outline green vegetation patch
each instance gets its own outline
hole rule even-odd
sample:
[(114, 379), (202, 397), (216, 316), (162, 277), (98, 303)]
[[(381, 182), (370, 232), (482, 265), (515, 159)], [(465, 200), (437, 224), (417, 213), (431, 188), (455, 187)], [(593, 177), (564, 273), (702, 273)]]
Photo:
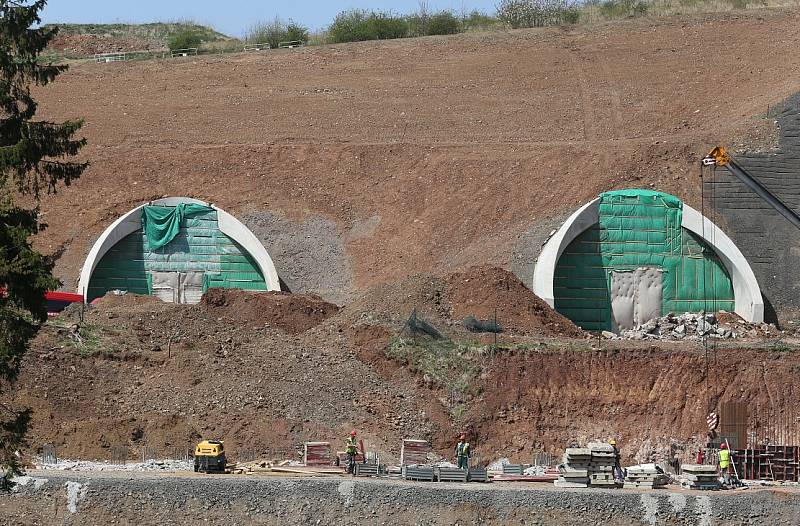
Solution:
[(130, 38), (164, 42), (168, 41), (173, 35), (186, 31), (191, 31), (199, 36), (202, 42), (211, 42), (230, 39), (227, 35), (219, 32), (210, 27), (191, 22), (181, 21), (183, 22), (160, 22), (140, 24), (52, 24), (48, 26), (57, 25), (61, 34), (74, 35), (103, 35), (121, 38)]
[(106, 329), (99, 325), (89, 323), (73, 324), (68, 321), (56, 318), (48, 321), (47, 325), (55, 328), (59, 337), (59, 343), (65, 348), (82, 357), (90, 357), (102, 354), (108, 355), (115, 354), (118, 350), (108, 341), (109, 337), (120, 333)]
[(249, 29), (244, 39), (251, 44), (269, 44), (271, 48), (278, 48), (280, 43), (285, 42), (293, 42), (297, 41), (305, 43), (309, 42), (309, 32), (308, 28), (291, 20), (285, 21), (280, 18), (276, 17), (272, 22), (259, 22)]
[(462, 402), (468, 395), (477, 396), (481, 390), (478, 380), (483, 369), (483, 363), (488, 354), (488, 348), (471, 343), (457, 343), (450, 340), (441, 340), (423, 339), (415, 341), (398, 337), (392, 340), (386, 350), (386, 356), (407, 367), (414, 373), (422, 376), (425, 383), (433, 387), (445, 389), (452, 409)]

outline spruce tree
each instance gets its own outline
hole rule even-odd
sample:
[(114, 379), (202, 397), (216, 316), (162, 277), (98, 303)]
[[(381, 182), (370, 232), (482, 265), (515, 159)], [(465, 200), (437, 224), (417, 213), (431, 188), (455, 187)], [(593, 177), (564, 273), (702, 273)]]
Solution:
[(56, 289), (60, 283), (52, 275), (53, 261), (33, 249), (30, 238), (46, 226), (38, 221), (38, 209), (27, 209), (14, 204), (14, 196), (27, 195), (37, 202), (42, 194), (54, 192), (60, 183), (68, 185), (84, 171), (86, 163), (69, 161), (85, 143), (85, 139), (76, 139), (74, 135), (82, 125), (81, 120), (57, 123), (35, 119), (37, 105), (30, 92), (31, 85), (43, 86), (54, 80), (67, 66), (41, 62), (40, 55), (57, 32), (56, 28), (41, 28), (39, 15), (47, 0), (25, 1), (0, 0), (0, 397), (0, 479), (0, 489), (10, 489), (12, 477), (21, 473), (18, 451), (24, 446), (25, 435), (31, 416), (30, 410), (14, 408), (6, 399), (19, 373), (21, 360), (30, 342), (47, 317), (44, 295), (46, 291)]

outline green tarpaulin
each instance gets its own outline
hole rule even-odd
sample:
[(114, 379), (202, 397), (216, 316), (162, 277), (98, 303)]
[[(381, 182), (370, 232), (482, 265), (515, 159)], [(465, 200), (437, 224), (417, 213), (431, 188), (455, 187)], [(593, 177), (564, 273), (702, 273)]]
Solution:
[(180, 203), (176, 207), (148, 206), (143, 207), (141, 223), (147, 239), (149, 250), (155, 250), (170, 243), (178, 234), (182, 222), (186, 218), (214, 210), (206, 205)]
[(579, 236), (566, 248), (558, 262), (554, 278), (555, 308), (586, 330), (612, 330), (611, 281), (612, 272), (634, 271), (643, 267), (663, 270), (662, 297), (662, 315), (671, 312), (696, 312), (702, 310), (734, 310), (735, 304), (732, 283), (723, 265), (713, 250), (699, 237), (682, 227), (683, 203), (676, 197), (659, 192), (646, 190), (619, 190), (601, 194), (598, 206), (598, 222)]

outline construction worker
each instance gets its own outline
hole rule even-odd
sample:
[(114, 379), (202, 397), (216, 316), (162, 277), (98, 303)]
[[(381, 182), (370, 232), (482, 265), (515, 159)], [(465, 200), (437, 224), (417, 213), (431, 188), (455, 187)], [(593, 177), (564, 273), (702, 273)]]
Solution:
[(349, 436), (346, 441), (346, 452), (348, 460), (347, 473), (354, 473), (357, 451), (358, 451), (357, 442), (356, 438), (357, 434), (356, 430), (352, 430)]
[(731, 462), (731, 454), (726, 442), (721, 443), (718, 458), (719, 470), (723, 477), (725, 486), (730, 486), (731, 484), (730, 472)]
[(459, 441), (456, 446), (455, 451), (456, 456), (457, 460), (457, 464), (459, 469), (469, 469), (470, 444), (466, 442), (466, 438), (465, 434), (460, 434)]
[(615, 480), (619, 481), (623, 481), (624, 477), (621, 466), (621, 458), (620, 451), (617, 447), (617, 442), (613, 437), (608, 443), (613, 447), (614, 457), (614, 476)]

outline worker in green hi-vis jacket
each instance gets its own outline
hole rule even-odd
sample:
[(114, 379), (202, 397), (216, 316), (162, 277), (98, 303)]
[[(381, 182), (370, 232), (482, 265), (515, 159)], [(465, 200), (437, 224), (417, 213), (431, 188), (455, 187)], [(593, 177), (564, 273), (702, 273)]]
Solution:
[(354, 473), (357, 453), (358, 449), (357, 444), (357, 440), (356, 438), (357, 434), (356, 430), (352, 430), (349, 436), (346, 441), (346, 452), (348, 460), (347, 471), (349, 473)]
[(465, 434), (461, 434), (458, 442), (455, 449), (456, 456), (458, 468), (467, 470), (469, 467), (470, 445), (466, 440)]

